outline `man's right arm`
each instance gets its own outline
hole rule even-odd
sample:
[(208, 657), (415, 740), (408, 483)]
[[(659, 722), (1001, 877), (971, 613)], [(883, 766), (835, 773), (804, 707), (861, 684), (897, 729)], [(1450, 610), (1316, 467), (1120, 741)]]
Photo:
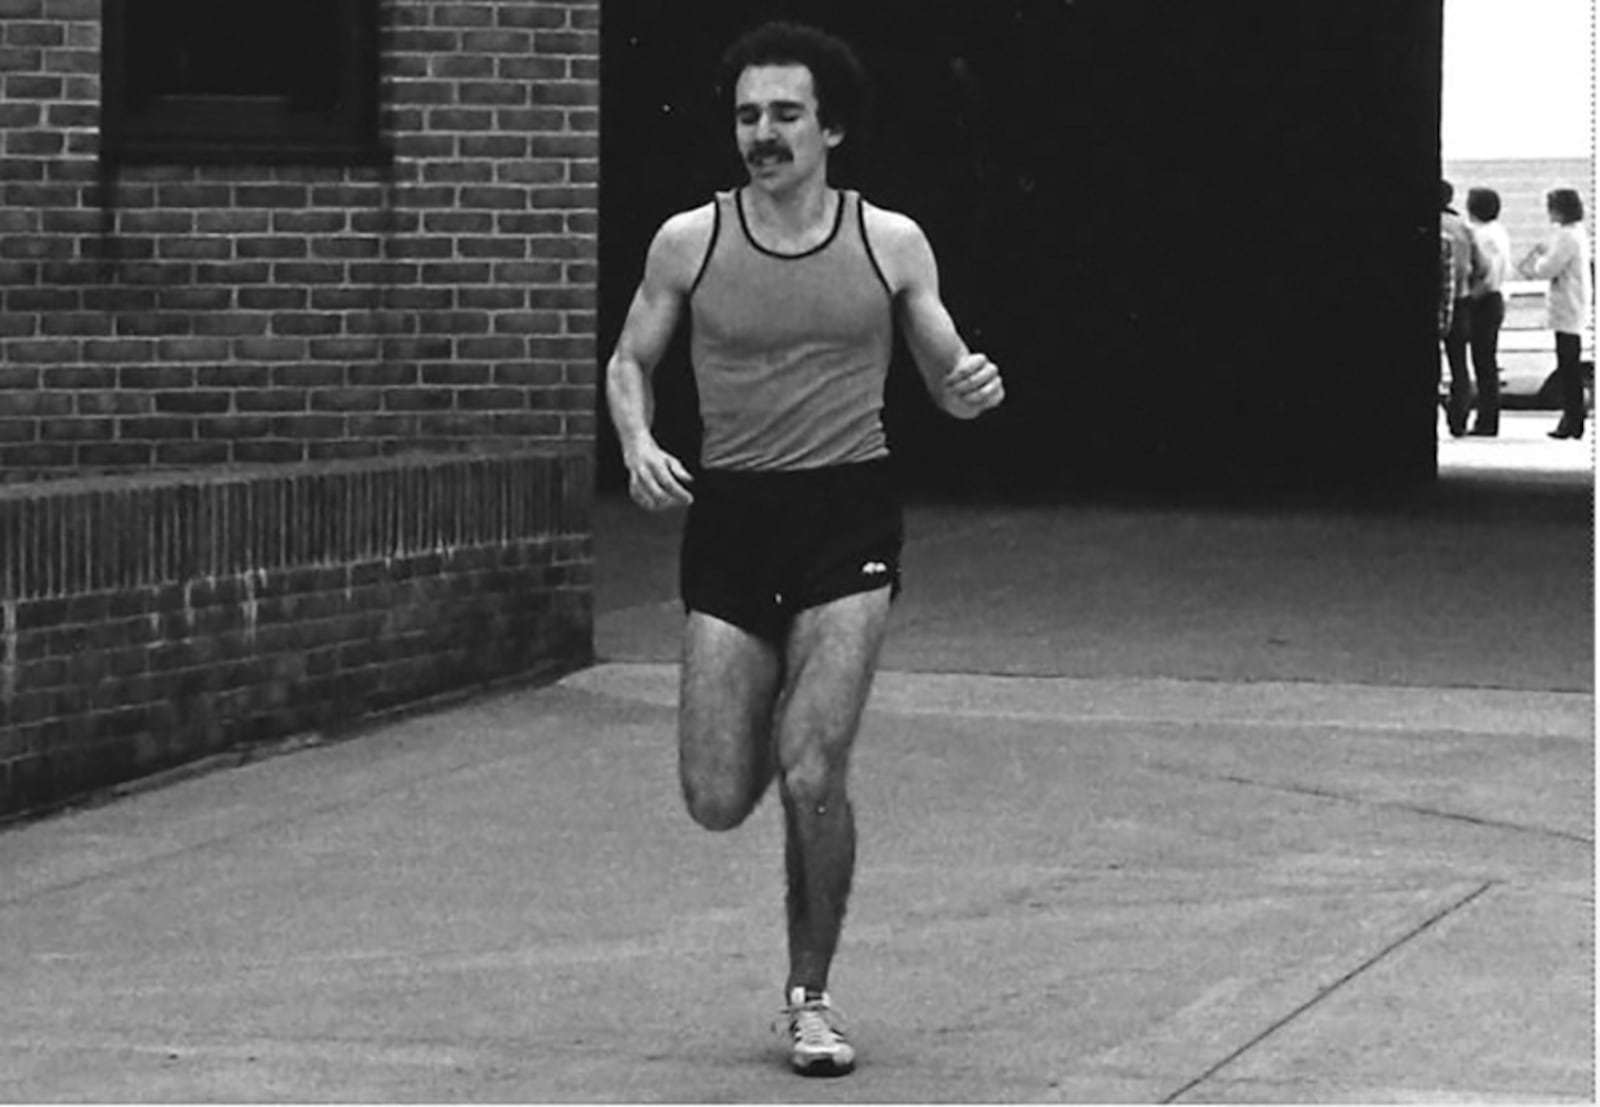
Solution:
[(692, 502), (689, 486), (693, 479), (680, 461), (660, 448), (651, 431), (654, 404), (650, 377), (673, 337), (710, 236), (712, 209), (708, 206), (670, 218), (657, 233), (649, 249), (643, 277), (633, 299), (606, 372), (606, 392), (610, 413), (617, 431), (633, 499), (648, 510), (659, 510)]

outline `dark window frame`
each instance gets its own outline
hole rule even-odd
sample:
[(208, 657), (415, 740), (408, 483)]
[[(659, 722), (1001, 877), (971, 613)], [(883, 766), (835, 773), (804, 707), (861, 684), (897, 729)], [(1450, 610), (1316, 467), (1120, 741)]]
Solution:
[[(384, 166), (393, 159), (381, 132), (381, 77), (379, 63), (379, 0), (322, 0), (338, 10), (335, 18), (341, 29), (334, 78), (338, 82), (339, 106), (331, 116), (293, 115), (268, 98), (216, 95), (161, 95), (142, 111), (130, 110), (128, 51), (132, 40), (128, 30), (129, 0), (104, 0), (103, 15), (101, 157), (108, 164), (182, 164)], [(270, 5), (273, 0), (214, 0), (234, 4), (252, 2)]]

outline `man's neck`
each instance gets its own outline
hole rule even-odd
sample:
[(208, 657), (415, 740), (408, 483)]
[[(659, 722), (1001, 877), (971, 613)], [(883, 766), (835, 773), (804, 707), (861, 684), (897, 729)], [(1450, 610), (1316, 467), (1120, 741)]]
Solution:
[(752, 184), (745, 189), (746, 213), (755, 228), (781, 245), (808, 246), (819, 236), (824, 236), (831, 227), (833, 194), (824, 177), (820, 175), (788, 191), (773, 193)]

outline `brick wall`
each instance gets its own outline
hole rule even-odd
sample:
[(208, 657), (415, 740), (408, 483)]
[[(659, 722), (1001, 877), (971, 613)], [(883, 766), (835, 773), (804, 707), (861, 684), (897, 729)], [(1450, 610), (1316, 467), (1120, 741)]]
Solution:
[(592, 562), (589, 509), (593, 466), (586, 448), (548, 448), (495, 455), (422, 456), (11, 484), (0, 492), (0, 704), (0, 816), (43, 809), (90, 791), (232, 747), (330, 727), (503, 679), (555, 675), (591, 660)]
[(593, 439), (598, 147), (598, 0), (383, 0), (384, 133), (396, 156), (387, 169), (144, 166), (101, 180), (98, 160), (100, 0), (0, 0), (0, 481), (15, 482), (95, 472), (359, 457)]
[(598, 125), (598, 0), (380, 0), (383, 138), (395, 156), (381, 168), (169, 164), (107, 168), (100, 159), (101, 0), (0, 0), (0, 816), (50, 807), (83, 792), (233, 746), (335, 725), (503, 678), (559, 672), (590, 660), (592, 616), (589, 516), (594, 428)]

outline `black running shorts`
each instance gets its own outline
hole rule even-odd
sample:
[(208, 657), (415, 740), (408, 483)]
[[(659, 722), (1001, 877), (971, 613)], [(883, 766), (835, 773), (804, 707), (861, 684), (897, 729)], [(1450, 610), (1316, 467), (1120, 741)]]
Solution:
[(869, 462), (807, 470), (760, 472), (705, 470), (696, 477), (680, 550), (680, 586), (685, 609), (722, 619), (768, 641), (782, 642), (796, 613), (851, 595), (889, 586), (892, 597), (899, 594), (904, 515), (887, 459)]

